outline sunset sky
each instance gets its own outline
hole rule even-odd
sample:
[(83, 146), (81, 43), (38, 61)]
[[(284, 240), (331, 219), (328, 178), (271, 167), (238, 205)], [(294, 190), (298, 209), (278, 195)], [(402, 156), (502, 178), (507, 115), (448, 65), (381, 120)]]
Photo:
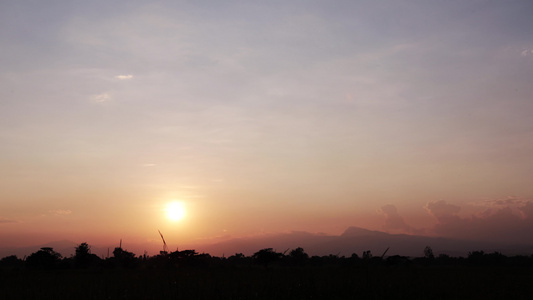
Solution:
[[(23, 246), (63, 239), (100, 245), (123, 240), (137, 243), (161, 241), (156, 230), (161, 230), (169, 244), (197, 244), (229, 238), (293, 231), (340, 234), (350, 225), (389, 232), (533, 243), (533, 106), (533, 2), (476, 0), (432, 1), (21, 1), (0, 2), (0, 246)], [(166, 209), (170, 202), (179, 202), (185, 211), (182, 218), (169, 218)]]

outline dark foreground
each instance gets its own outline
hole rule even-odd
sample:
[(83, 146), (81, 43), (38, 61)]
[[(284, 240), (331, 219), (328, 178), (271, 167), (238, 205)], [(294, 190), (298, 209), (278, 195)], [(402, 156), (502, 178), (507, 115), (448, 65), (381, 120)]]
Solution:
[(196, 268), (192, 267), (165, 269), (80, 269), (34, 270), (20, 269), (0, 270), (0, 299), (386, 299), (530, 299), (533, 295), (533, 269), (528, 267), (498, 266), (297, 266), (290, 267), (274, 266), (252, 266), (247, 266)]

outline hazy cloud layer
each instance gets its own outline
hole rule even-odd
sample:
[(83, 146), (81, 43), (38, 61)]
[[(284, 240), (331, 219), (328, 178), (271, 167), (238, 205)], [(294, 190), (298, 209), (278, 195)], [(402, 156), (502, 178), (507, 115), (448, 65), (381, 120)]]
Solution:
[(512, 199), (505, 201), (496, 200), (494, 207), (488, 208), (476, 214), (466, 217), (462, 217), (458, 215), (461, 207), (442, 201), (430, 202), (425, 206), (430, 214), (435, 217), (437, 224), (430, 230), (434, 233), (441, 236), (452, 237), (467, 239), (494, 241), (516, 243), (529, 243), (533, 237), (533, 205), (533, 201), (528, 201), (524, 203), (516, 205), (518, 201)]
[(11, 223), (17, 223), (17, 221), (9, 219), (1, 218), (0, 216), (0, 224)]
[(428, 235), (473, 240), (499, 242), (515, 244), (529, 244), (533, 237), (533, 201), (529, 199), (522, 199), (510, 197), (506, 199), (484, 201), (473, 204), (482, 210), (468, 216), (460, 216), (461, 207), (442, 200), (429, 202), (424, 207), (437, 223), (430, 228), (415, 228), (409, 225), (399, 213), (395, 205), (389, 204), (383, 206), (377, 211), (385, 215), (385, 222), (382, 227), (386, 231), (392, 233), (404, 233)]

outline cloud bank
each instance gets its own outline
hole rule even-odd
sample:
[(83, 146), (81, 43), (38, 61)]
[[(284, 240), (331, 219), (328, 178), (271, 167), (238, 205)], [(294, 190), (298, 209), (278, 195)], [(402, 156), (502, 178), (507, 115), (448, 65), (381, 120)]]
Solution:
[(528, 201), (521, 204), (515, 200), (506, 201), (498, 200), (491, 203), (492, 205), (481, 212), (467, 217), (460, 217), (458, 214), (461, 207), (441, 201), (429, 202), (425, 207), (429, 213), (434, 217), (437, 222), (431, 231), (440, 236), (479, 240), (488, 240), (513, 243), (530, 243), (533, 237), (533, 233), (531, 229), (533, 225), (533, 201)]
[(467, 216), (460, 216), (461, 207), (442, 200), (429, 202), (424, 206), (428, 213), (437, 222), (431, 228), (415, 228), (407, 224), (394, 205), (388, 204), (381, 207), (379, 211), (385, 216), (384, 230), (393, 233), (424, 234), (437, 236), (470, 240), (498, 242), (517, 244), (529, 244), (533, 239), (533, 200), (524, 199), (508, 198), (509, 199), (485, 201), (476, 205), (483, 208), (480, 212)]

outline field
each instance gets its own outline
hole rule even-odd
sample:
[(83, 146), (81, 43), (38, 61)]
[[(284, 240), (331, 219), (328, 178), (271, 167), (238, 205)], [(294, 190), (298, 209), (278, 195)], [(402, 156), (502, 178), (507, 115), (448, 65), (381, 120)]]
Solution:
[(246, 265), (242, 266), (178, 267), (166, 269), (150, 269), (142, 268), (30, 270), (26, 269), (0, 269), (0, 299), (385, 299), (530, 299), (533, 294), (533, 271), (530, 267), (494, 266), (365, 266), (303, 266), (299, 267)]

